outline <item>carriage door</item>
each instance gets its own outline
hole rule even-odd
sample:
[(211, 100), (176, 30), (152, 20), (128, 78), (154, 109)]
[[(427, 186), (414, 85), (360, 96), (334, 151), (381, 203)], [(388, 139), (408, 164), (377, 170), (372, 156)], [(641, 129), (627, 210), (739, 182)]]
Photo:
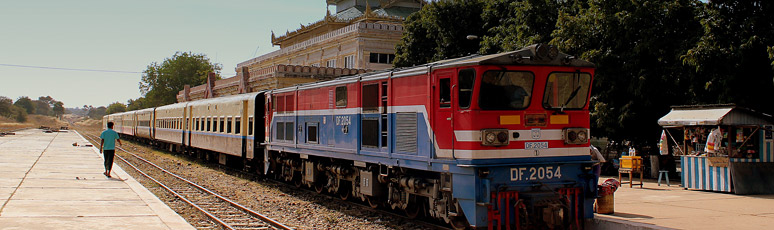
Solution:
[(443, 158), (453, 158), (454, 154), (453, 150), (454, 146), (453, 122), (452, 109), (453, 105), (452, 100), (452, 91), (454, 87), (452, 80), (453, 72), (443, 70), (434, 72), (434, 89), (433, 96), (434, 122), (433, 127), (436, 146), (440, 149), (436, 153), (436, 157)]

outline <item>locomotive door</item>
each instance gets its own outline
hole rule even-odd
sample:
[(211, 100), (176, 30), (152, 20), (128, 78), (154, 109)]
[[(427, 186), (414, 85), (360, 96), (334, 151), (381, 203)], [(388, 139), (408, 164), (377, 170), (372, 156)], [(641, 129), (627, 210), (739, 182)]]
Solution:
[(433, 126), (435, 142), (438, 149), (436, 153), (436, 157), (443, 158), (454, 158), (454, 150), (453, 117), (452, 113), (453, 109), (453, 103), (452, 92), (454, 85), (452, 82), (453, 72), (441, 70), (434, 73), (433, 111)]

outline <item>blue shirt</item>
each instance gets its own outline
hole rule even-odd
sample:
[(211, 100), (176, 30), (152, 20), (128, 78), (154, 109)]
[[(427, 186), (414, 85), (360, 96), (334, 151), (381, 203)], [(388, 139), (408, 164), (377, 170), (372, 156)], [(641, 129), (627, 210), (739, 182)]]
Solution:
[(107, 129), (101, 133), (100, 138), (105, 141), (104, 142), (102, 148), (104, 150), (115, 150), (115, 143), (118, 138), (119, 140), (119, 135), (112, 129)]

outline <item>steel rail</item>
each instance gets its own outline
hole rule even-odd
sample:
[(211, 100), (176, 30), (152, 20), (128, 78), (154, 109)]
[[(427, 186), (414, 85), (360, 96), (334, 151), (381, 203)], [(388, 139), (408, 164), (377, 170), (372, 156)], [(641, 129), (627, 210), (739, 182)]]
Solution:
[[(177, 175), (143, 158), (118, 146), (121, 151), (125, 152), (146, 163), (160, 170), (165, 173), (185, 182), (190, 185), (215, 197), (233, 206), (240, 210), (248, 213), (274, 227), (280, 229), (289, 230), (294, 229), (277, 221), (265, 216), (246, 207), (218, 194), (191, 181)], [(202, 212), (210, 218), (214, 220), (227, 229), (235, 229), (210, 212), (200, 207), (154, 178), (148, 175), (139, 169), (122, 157), (115, 155), (121, 160), (144, 176), (150, 179), (164, 188), (185, 202)], [(92, 141), (96, 142), (93, 138), (89, 137)]]

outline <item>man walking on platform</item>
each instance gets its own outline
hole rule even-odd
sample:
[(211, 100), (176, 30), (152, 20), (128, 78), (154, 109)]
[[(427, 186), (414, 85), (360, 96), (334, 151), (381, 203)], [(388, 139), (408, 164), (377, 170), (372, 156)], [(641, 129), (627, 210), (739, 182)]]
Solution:
[(102, 132), (100, 136), (101, 139), (100, 144), (101, 148), (100, 149), (100, 153), (103, 153), (105, 162), (104, 161), (105, 170), (104, 175), (109, 178), (111, 178), (110, 172), (111, 172), (115, 150), (115, 142), (118, 141), (119, 145), (122, 146), (119, 136), (113, 129), (114, 123), (108, 121), (107, 126), (108, 129)]

